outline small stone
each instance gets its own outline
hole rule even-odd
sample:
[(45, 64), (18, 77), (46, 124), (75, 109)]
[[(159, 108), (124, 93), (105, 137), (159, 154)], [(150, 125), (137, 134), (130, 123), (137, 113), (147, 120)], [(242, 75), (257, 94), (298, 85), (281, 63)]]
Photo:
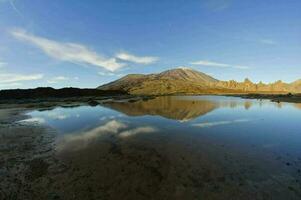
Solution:
[(88, 102), (89, 105), (94, 107), (95, 106), (99, 105), (99, 102), (95, 101), (96, 100), (92, 100)]

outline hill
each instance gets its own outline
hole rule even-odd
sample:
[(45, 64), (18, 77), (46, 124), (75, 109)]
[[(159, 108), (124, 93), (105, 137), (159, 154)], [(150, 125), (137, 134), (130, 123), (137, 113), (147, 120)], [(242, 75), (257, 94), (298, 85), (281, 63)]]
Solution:
[(301, 79), (292, 83), (285, 83), (281, 81), (277, 81), (269, 84), (265, 84), (261, 82), (257, 83), (254, 83), (247, 79), (243, 82), (238, 82), (234, 80), (226, 81), (218, 80), (204, 73), (188, 68), (176, 68), (156, 74), (150, 74), (146, 75), (138, 74), (130, 74), (117, 80), (96, 88), (102, 90), (117, 90), (126, 92), (130, 94), (145, 95), (160, 95), (183, 94), (214, 94), (237, 93), (289, 93), (287, 92), (297, 93), (301, 93)]
[(31, 99), (52, 98), (63, 98), (76, 97), (105, 96), (107, 96), (126, 95), (127, 93), (123, 91), (116, 91), (108, 90), (104, 91), (95, 89), (88, 89), (72, 88), (68, 88), (56, 89), (49, 87), (39, 87), (41, 88), (29, 89), (22, 89), (4, 90), (0, 90), (0, 100), (6, 100), (15, 99), (13, 100), (22, 99)]
[(105, 90), (120, 90), (125, 91), (131, 94), (158, 95), (171, 94), (191, 94), (207, 92), (208, 93), (213, 93), (217, 92), (218, 88), (212, 87), (220, 81), (212, 77), (201, 72), (196, 71), (188, 68), (178, 68), (176, 69), (168, 70), (161, 73), (155, 74), (144, 75), (138, 74), (131, 74), (124, 77), (113, 82), (98, 87), (98, 89)]

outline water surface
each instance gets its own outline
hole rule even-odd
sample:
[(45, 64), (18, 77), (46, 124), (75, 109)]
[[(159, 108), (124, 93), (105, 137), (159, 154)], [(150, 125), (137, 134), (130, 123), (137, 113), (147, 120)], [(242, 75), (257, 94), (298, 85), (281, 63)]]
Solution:
[(290, 103), (274, 103), (267, 100), (248, 100), (232, 97), (206, 96), (178, 96), (176, 97), (159, 97), (153, 100), (133, 102), (113, 102), (94, 107), (84, 106), (69, 108), (63, 108), (59, 107), (52, 110), (35, 111), (28, 113), (31, 117), (30, 122), (42, 123), (56, 130), (58, 134), (55, 148), (57, 157), (69, 166), (67, 170), (56, 175), (53, 188), (60, 196), (67, 198), (76, 193), (76, 197), (83, 199), (95, 198), (110, 199), (262, 199), (301, 199), (301, 105)]

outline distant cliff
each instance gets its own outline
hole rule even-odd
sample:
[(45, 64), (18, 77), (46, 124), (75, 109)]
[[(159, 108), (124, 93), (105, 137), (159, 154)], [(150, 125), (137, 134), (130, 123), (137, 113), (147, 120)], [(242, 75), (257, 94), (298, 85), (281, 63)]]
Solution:
[(130, 74), (115, 81), (98, 87), (101, 90), (115, 90), (124, 91), (132, 94), (155, 95), (184, 94), (212, 94), (235, 93), (301, 93), (301, 79), (292, 83), (285, 83), (281, 81), (276, 81), (275, 83), (265, 84), (261, 82), (257, 83), (254, 83), (247, 79), (243, 82), (238, 82), (233, 80), (229, 81), (220, 81), (204, 73), (188, 68), (175, 68), (177, 69), (168, 70), (158, 74), (151, 74), (147, 75), (137, 74)]

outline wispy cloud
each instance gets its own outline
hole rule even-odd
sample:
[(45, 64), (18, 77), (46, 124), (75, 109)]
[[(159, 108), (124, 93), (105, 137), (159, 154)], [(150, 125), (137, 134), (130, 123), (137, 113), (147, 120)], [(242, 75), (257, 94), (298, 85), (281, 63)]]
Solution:
[(58, 60), (70, 62), (81, 65), (91, 65), (103, 68), (112, 72), (113, 72), (123, 67), (127, 66), (129, 62), (140, 64), (150, 64), (155, 62), (159, 59), (157, 57), (143, 56), (142, 57), (126, 53), (119, 53), (115, 56), (107, 58), (90, 49), (82, 44), (65, 42), (61, 42), (42, 37), (29, 33), (22, 29), (14, 29), (9, 32), (14, 36), (14, 37), (22, 41), (24, 41), (39, 48), (47, 55), (53, 58)]
[(0, 68), (2, 68), (8, 64), (4, 62), (2, 62), (0, 61)]
[(200, 61), (191, 62), (190, 64), (195, 65), (199, 65), (206, 66), (215, 67), (228, 68), (243, 69), (249, 69), (249, 67), (248, 66), (238, 65), (234, 65), (222, 63), (209, 61), (204, 60), (200, 60)]
[(43, 78), (43, 74), (26, 74), (28, 75), (22, 74), (5, 73), (0, 72), (0, 84), (13, 83), (17, 82), (26, 81), (38, 80)]
[(14, 0), (8, 0), (11, 6), (16, 13), (22, 18), (24, 18), (23, 14), (22, 14), (18, 8), (16, 7), (15, 2)]
[(5, 89), (15, 88), (23, 85), (19, 82), (14, 82), (12, 83), (0, 83), (0, 88), (7, 88)]
[(115, 73), (107, 72), (98, 72), (98, 75), (103, 76), (115, 76)]
[(143, 56), (145, 57), (136, 56), (131, 54), (125, 53), (119, 53), (116, 55), (116, 59), (117, 58), (121, 60), (135, 63), (140, 64), (151, 64), (159, 60), (159, 58), (157, 57)]
[(11, 7), (20, 17), (24, 18), (23, 14), (22, 14), (18, 8), (17, 8), (15, 4), (15, 0), (0, 0), (0, 3), (9, 3)]
[(206, 1), (206, 6), (211, 10), (215, 11), (219, 11), (224, 10), (230, 7), (233, 1), (234, 0), (206, 0), (205, 3)]
[(223, 121), (211, 122), (207, 122), (192, 124), (192, 126), (203, 128), (218, 126), (222, 125), (226, 125), (230, 124), (239, 123), (248, 122), (252, 120), (246, 119), (238, 119), (236, 120)]
[(115, 76), (120, 77), (125, 75), (123, 74), (117, 73), (107, 72), (98, 72), (98, 75), (103, 76)]
[(16, 38), (20, 40), (25, 41), (39, 48), (50, 57), (60, 60), (80, 64), (88, 64), (104, 68), (111, 71), (114, 71), (126, 65), (123, 63), (118, 63), (116, 58), (105, 58), (94, 51), (81, 44), (71, 43), (60, 42), (36, 36), (25, 31), (21, 29), (15, 29), (11, 30), (11, 34)]
[(262, 44), (271, 45), (275, 45), (278, 43), (276, 41), (269, 39), (262, 39), (258, 41), (262, 43)]
[(47, 81), (47, 82), (51, 84), (55, 84), (60, 82), (69, 80), (69, 78), (64, 76), (56, 76), (58, 77), (54, 77)]

